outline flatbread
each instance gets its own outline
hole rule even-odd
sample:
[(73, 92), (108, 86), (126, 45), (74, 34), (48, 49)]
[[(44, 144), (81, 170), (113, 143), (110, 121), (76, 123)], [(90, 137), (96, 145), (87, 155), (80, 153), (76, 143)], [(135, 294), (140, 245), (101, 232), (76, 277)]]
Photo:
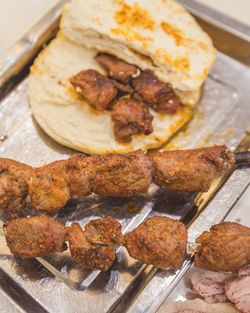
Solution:
[(176, 92), (184, 104), (194, 105), (198, 101), (200, 94), (200, 89), (211, 68), (216, 56), (216, 51), (210, 38), (201, 28), (195, 20), (182, 6), (171, 0), (125, 0), (74, 0), (65, 7), (61, 22), (61, 29), (66, 37), (78, 44), (112, 54), (130, 63), (138, 65), (142, 69), (151, 69), (163, 81), (171, 83)]
[(75, 90), (70, 83), (69, 79), (78, 72), (85, 69), (95, 69), (104, 74), (102, 69), (94, 59), (97, 51), (93, 49), (88, 49), (67, 39), (63, 34), (59, 33), (57, 37), (40, 54), (35, 61), (31, 69), (29, 80), (29, 98), (32, 111), (37, 122), (48, 135), (58, 142), (70, 148), (90, 154), (103, 154), (109, 152), (126, 152), (141, 149), (145, 150), (159, 147), (165, 142), (192, 117), (192, 111), (188, 107), (180, 108), (175, 115), (163, 115), (151, 110), (151, 112), (154, 116), (153, 125), (154, 132), (148, 136), (142, 135), (133, 136), (132, 142), (125, 144), (118, 143), (115, 139), (113, 132), (113, 124), (111, 120), (110, 112), (106, 111), (102, 112), (97, 111), (89, 106)]

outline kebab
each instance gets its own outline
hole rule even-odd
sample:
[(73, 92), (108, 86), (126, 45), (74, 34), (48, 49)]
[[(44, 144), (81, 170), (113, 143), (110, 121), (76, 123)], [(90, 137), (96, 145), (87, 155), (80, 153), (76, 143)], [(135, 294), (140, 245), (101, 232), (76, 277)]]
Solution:
[(152, 182), (168, 190), (192, 192), (207, 191), (214, 179), (228, 169), (232, 169), (235, 164), (235, 155), (224, 145), (200, 149), (159, 152), (147, 156), (140, 150), (125, 154), (114, 154), (87, 156), (80, 154), (76, 154), (65, 160), (53, 162), (47, 165), (38, 168), (34, 168), (10, 159), (0, 159), (0, 208), (8, 212), (25, 210), (28, 198), (33, 209), (44, 212), (53, 213), (64, 207), (70, 198), (81, 199), (93, 193), (104, 196), (123, 197), (131, 197), (146, 194)]
[(72, 258), (81, 268), (106, 271), (111, 267), (116, 257), (115, 253), (118, 246), (122, 245), (126, 247), (130, 256), (138, 260), (147, 264), (152, 264), (156, 267), (161, 269), (176, 270), (180, 267), (184, 260), (186, 251), (187, 235), (187, 231), (185, 225), (178, 221), (167, 217), (157, 216), (150, 218), (131, 232), (123, 236), (121, 230), (121, 224), (117, 221), (110, 217), (90, 221), (83, 229), (77, 223), (73, 223), (70, 227), (66, 227), (54, 218), (45, 215), (28, 218), (19, 218), (11, 220), (5, 227), (6, 242), (11, 252), (15, 255), (25, 258), (43, 257), (50, 253), (63, 252), (67, 247), (65, 243), (67, 240)]
[[(120, 245), (124, 245), (127, 249), (130, 256), (147, 264), (151, 264), (160, 269), (176, 270), (180, 268), (185, 258), (187, 243), (187, 231), (185, 225), (179, 221), (174, 220), (167, 217), (159, 216), (151, 217), (132, 231), (122, 236), (120, 223), (110, 217), (91, 221), (82, 229), (78, 224), (74, 224), (67, 228), (52, 217), (43, 216), (28, 218), (20, 218), (10, 221), (5, 227), (6, 241), (11, 253), (25, 258), (43, 256), (49, 253), (60, 252), (66, 249), (65, 241), (68, 241), (72, 257), (81, 268), (96, 269), (107, 271), (115, 260), (115, 250)], [(250, 262), (250, 229), (237, 223), (226, 222), (213, 226), (209, 232), (204, 232), (196, 241), (199, 245), (195, 254), (195, 265), (201, 268), (216, 271), (235, 271)]]

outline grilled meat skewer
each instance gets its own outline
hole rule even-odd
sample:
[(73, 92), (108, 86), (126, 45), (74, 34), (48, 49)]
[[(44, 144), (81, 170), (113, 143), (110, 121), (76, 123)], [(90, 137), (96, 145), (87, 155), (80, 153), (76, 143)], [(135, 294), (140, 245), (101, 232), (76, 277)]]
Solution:
[(83, 229), (77, 224), (73, 224), (69, 227), (66, 227), (54, 218), (44, 215), (40, 216), (27, 218), (18, 218), (10, 221), (5, 227), (6, 242), (11, 252), (15, 255), (25, 258), (43, 257), (51, 253), (62, 252), (67, 249), (66, 241), (68, 241), (72, 258), (80, 267), (88, 269), (98, 269), (102, 271), (107, 271), (113, 263), (115, 259), (115, 255), (116, 247), (122, 244), (122, 236), (120, 223), (110, 217), (91, 221)]
[[(130, 256), (147, 264), (151, 264), (160, 269), (176, 270), (180, 268), (185, 258), (187, 243), (187, 231), (185, 225), (178, 221), (166, 217), (158, 216), (150, 218), (126, 235), (122, 237), (121, 226), (117, 221), (110, 217), (91, 221), (82, 229), (78, 224), (74, 224), (67, 228), (53, 218), (46, 216), (28, 218), (20, 218), (10, 221), (6, 227), (6, 240), (11, 252), (22, 257), (32, 257), (43, 256), (49, 253), (65, 251), (65, 241), (69, 241), (69, 246), (72, 257), (82, 268), (106, 270), (112, 265), (115, 258), (115, 248), (123, 244), (127, 249)], [(225, 222), (213, 226), (209, 232), (207, 231), (197, 238), (196, 242), (200, 247), (195, 253), (195, 266), (208, 270), (225, 272), (237, 270), (250, 262), (250, 228), (231, 222)]]
[(187, 234), (186, 227), (181, 222), (165, 217), (157, 216), (149, 219), (131, 232), (123, 237), (121, 231), (121, 224), (110, 217), (94, 220), (88, 223), (83, 230), (76, 222), (67, 228), (55, 219), (46, 215), (42, 216), (27, 218), (20, 218), (10, 221), (6, 226), (6, 242), (11, 252), (16, 255), (26, 258), (44, 256), (49, 253), (65, 251), (66, 247), (65, 242), (68, 241), (70, 251), (72, 258), (80, 267), (90, 269), (98, 269), (102, 271), (106, 271), (110, 268), (114, 261), (116, 248), (121, 245), (125, 246), (132, 257), (148, 264), (151, 264), (158, 268), (163, 269), (177, 270), (183, 262), (185, 258)]
[(152, 182), (163, 188), (178, 191), (207, 191), (214, 178), (235, 165), (235, 159), (234, 154), (228, 150), (226, 146), (216, 146), (208, 148), (180, 151), (157, 152), (148, 156), (140, 150), (125, 154), (109, 154), (102, 156), (95, 155), (87, 157), (80, 154), (73, 155), (67, 160), (57, 161), (39, 168), (33, 168), (10, 159), (0, 159), (0, 208), (7, 212), (12, 211), (15, 206), (21, 210), (25, 208), (26, 201), (29, 195), (32, 208), (39, 211), (50, 212), (58, 212), (70, 198), (80, 199), (93, 193), (106, 196), (123, 197), (139, 196), (147, 192)]

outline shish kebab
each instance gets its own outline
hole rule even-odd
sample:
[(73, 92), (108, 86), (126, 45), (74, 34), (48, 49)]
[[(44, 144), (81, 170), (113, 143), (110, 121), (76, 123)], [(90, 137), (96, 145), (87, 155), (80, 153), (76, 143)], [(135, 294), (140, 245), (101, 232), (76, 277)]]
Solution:
[[(54, 218), (44, 215), (30, 218), (18, 218), (10, 221), (5, 227), (6, 243), (13, 254), (24, 258), (39, 257), (56, 252), (61, 252), (67, 249), (66, 240), (68, 243), (72, 258), (81, 268), (96, 269), (107, 271), (112, 265), (115, 259), (116, 248), (121, 245), (125, 246), (130, 256), (144, 263), (153, 265), (157, 268), (176, 271), (180, 268), (185, 259), (187, 244), (187, 231), (185, 225), (179, 221), (164, 216), (155, 216), (148, 219), (133, 230), (123, 236), (121, 232), (121, 224), (111, 217), (94, 220), (88, 223), (83, 229), (77, 224), (66, 227)], [(242, 267), (250, 262), (250, 228), (231, 222), (225, 222), (212, 226), (210, 230), (203, 233), (196, 239), (197, 248), (194, 254), (195, 265), (203, 269), (215, 271), (235, 271)]]
[(192, 192), (207, 191), (214, 179), (221, 174), (235, 165), (235, 155), (225, 145), (199, 149), (158, 152), (146, 156), (141, 150), (125, 154), (114, 154), (86, 156), (82, 154), (75, 154), (66, 160), (56, 161), (44, 166), (36, 168), (5, 158), (0, 159), (0, 208), (6, 212), (21, 212), (26, 208), (28, 198), (32, 208), (36, 210), (51, 213), (55, 213), (65, 206), (70, 198), (81, 199), (93, 193), (104, 196), (125, 197), (137, 196), (147, 193), (152, 182), (162, 188), (182, 192)]

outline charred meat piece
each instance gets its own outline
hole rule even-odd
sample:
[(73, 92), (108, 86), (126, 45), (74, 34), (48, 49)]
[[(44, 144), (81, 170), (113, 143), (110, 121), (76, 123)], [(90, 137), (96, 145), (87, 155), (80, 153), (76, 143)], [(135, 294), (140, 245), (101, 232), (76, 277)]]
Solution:
[(125, 235), (124, 245), (127, 249), (130, 256), (147, 264), (151, 264), (160, 269), (176, 270), (180, 268), (184, 260), (186, 251), (187, 235), (187, 231), (185, 225), (178, 221), (165, 217), (156, 216), (151, 218), (150, 218), (145, 222), (140, 225), (131, 232)]
[(198, 191), (207, 191), (214, 179), (225, 170), (233, 167), (235, 163), (235, 158), (233, 153), (228, 150), (226, 146), (215, 146), (215, 147), (181, 151), (181, 150), (161, 152), (154, 153), (150, 157), (153, 162), (154, 173), (153, 178), (154, 183), (163, 188), (171, 190), (191, 192)]
[(220, 224), (212, 226), (211, 230), (205, 232), (196, 239), (196, 243), (201, 246), (200, 247), (199, 251), (195, 253), (195, 266), (200, 268), (209, 270), (214, 271), (225, 271), (225, 272), (238, 270), (241, 267), (249, 263), (250, 261), (250, 228), (241, 225), (237, 223), (225, 222)]
[(51, 217), (47, 216), (37, 216), (39, 217), (23, 218), (18, 218), (10, 221), (5, 227), (7, 244), (11, 252), (15, 255), (25, 258), (39, 257), (44, 256), (50, 253), (59, 252), (63, 251), (68, 247), (65, 245), (66, 231), (64, 225), (59, 222), (55, 219)]
[(56, 161), (49, 164), (39, 168), (35, 169), (33, 174), (29, 182), (29, 193), (31, 204), (33, 209), (41, 211), (51, 212), (55, 212), (65, 206), (70, 197), (69, 189), (67, 183), (67, 175), (65, 167), (66, 163), (65, 161)]
[(140, 72), (140, 71), (137, 66), (127, 63), (126, 62), (111, 55), (103, 53), (99, 53), (96, 57), (97, 62), (106, 70), (108, 71), (108, 75), (116, 80), (123, 82), (128, 82), (130, 81), (132, 77), (136, 77)]
[(104, 110), (109, 108), (111, 101), (115, 98), (117, 94), (117, 90), (109, 79), (103, 75), (94, 70), (86, 70), (82, 71), (70, 79), (71, 83), (75, 88), (80, 90), (82, 95), (88, 103), (93, 107), (99, 110)]
[(115, 80), (110, 80), (113, 84), (116, 89), (117, 89), (119, 93), (118, 96), (128, 95), (129, 94), (133, 94), (134, 90), (133, 89), (130, 85), (126, 83), (122, 83)]
[[(93, 269), (97, 270), (106, 271), (111, 267), (115, 259), (116, 255), (115, 256), (116, 245), (120, 243), (121, 237), (120, 228), (117, 222), (111, 218), (103, 219), (91, 222), (86, 226), (84, 232), (78, 224), (73, 224), (68, 230), (68, 238), (71, 255), (74, 260), (80, 267), (88, 269)], [(115, 230), (113, 233), (111, 229), (108, 230), (108, 226), (113, 227), (113, 225)], [(119, 235), (116, 241), (115, 235)]]
[(91, 157), (87, 157), (83, 154), (73, 154), (67, 161), (66, 165), (67, 181), (70, 192), (70, 197), (73, 198), (80, 199), (91, 194), (92, 190), (91, 183), (95, 174), (95, 166)]
[(138, 130), (134, 124), (130, 124), (126, 126), (121, 125), (123, 124), (114, 123), (114, 129), (113, 127), (115, 138), (116, 136), (116, 140), (122, 142), (129, 142), (132, 140), (132, 136), (138, 134)]
[(120, 245), (122, 242), (121, 224), (117, 221), (111, 217), (106, 217), (108, 218), (98, 219), (89, 222), (85, 227), (85, 231), (86, 237), (88, 241), (94, 244), (98, 244), (116, 245)]
[(29, 166), (10, 159), (2, 158), (0, 164), (0, 209), (5, 210), (9, 218), (15, 218), (21, 212), (25, 209), (26, 205), (26, 199), (28, 195), (28, 182), (32, 174), (33, 169)]
[(143, 71), (139, 76), (133, 79), (132, 84), (135, 91), (141, 96), (143, 100), (151, 106), (157, 111), (162, 113), (173, 114), (176, 112), (179, 106), (179, 100), (170, 84), (165, 83), (161, 81), (150, 71)]
[(250, 276), (245, 276), (233, 280), (226, 283), (225, 288), (226, 294), (228, 298), (231, 302), (235, 304), (236, 309), (243, 313), (250, 313)]
[(109, 154), (102, 156), (93, 156), (93, 161), (96, 167), (96, 175), (92, 182), (93, 193), (94, 192), (100, 195), (107, 195), (117, 197), (129, 197), (143, 194), (147, 192), (152, 180), (151, 172), (152, 172), (151, 162), (141, 149), (137, 151), (125, 154)]
[[(114, 132), (115, 130), (115, 136), (118, 140), (123, 141), (131, 141), (131, 136), (134, 134), (138, 134), (142, 133), (143, 134), (148, 135), (153, 132), (152, 123), (153, 117), (150, 112), (147, 106), (143, 102), (129, 98), (120, 98), (114, 106), (112, 113), (112, 119), (115, 125)], [(127, 132), (123, 129), (130, 129)], [(130, 131), (133, 130), (134, 132)]]

